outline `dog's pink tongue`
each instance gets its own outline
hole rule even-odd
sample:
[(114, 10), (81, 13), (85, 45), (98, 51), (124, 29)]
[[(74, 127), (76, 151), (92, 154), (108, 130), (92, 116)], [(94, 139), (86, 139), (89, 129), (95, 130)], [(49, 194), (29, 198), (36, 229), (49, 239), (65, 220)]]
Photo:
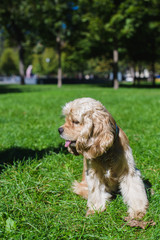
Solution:
[(67, 140), (65, 143), (65, 147), (69, 147), (69, 146), (71, 142), (72, 141)]

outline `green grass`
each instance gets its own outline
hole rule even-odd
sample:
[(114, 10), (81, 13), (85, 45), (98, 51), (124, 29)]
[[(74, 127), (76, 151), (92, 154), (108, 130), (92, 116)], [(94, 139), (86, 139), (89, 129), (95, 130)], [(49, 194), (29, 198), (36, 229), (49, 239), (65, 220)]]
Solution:
[[(116, 91), (110, 88), (85, 85), (65, 86), (58, 90), (56, 86), (19, 86), (0, 86), (0, 159), (1, 163), (0, 178), (0, 239), (11, 239), (15, 240), (23, 239), (27, 240), (34, 239), (111, 239), (159, 239), (160, 235), (159, 231), (160, 189), (159, 179), (160, 165), (160, 90), (156, 89), (127, 89), (121, 88)], [(156, 225), (146, 227), (146, 229), (134, 228), (127, 226), (123, 219), (126, 215), (127, 208), (123, 203), (121, 195), (119, 196), (107, 206), (107, 210), (103, 213), (85, 218), (86, 208), (86, 201), (73, 193), (72, 194), (71, 187), (72, 183), (75, 179), (80, 180), (82, 171), (82, 156), (74, 156), (68, 153), (64, 147), (64, 141), (60, 138), (57, 130), (64, 120), (61, 116), (61, 111), (62, 107), (65, 103), (79, 97), (91, 97), (101, 101), (111, 113), (122, 128), (126, 133), (130, 141), (137, 167), (140, 169), (144, 178), (149, 180), (154, 191), (154, 195), (149, 197), (150, 205), (144, 220), (148, 221), (153, 219)]]

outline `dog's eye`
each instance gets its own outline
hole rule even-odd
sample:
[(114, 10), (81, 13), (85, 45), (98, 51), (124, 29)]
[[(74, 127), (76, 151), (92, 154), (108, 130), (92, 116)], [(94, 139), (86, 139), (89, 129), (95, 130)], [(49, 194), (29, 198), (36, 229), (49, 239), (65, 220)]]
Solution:
[(75, 124), (79, 124), (79, 121), (75, 120), (71, 121)]

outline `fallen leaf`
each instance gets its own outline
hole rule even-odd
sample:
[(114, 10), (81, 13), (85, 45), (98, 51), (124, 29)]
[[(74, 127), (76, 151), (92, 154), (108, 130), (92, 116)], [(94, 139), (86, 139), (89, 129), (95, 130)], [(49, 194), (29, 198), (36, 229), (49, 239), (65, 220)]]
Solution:
[(157, 224), (152, 220), (148, 221), (139, 220), (133, 219), (132, 219), (129, 217), (125, 217), (125, 219), (124, 219), (127, 223), (128, 226), (135, 227), (139, 227), (143, 229), (147, 228), (145, 227), (148, 226), (153, 226)]

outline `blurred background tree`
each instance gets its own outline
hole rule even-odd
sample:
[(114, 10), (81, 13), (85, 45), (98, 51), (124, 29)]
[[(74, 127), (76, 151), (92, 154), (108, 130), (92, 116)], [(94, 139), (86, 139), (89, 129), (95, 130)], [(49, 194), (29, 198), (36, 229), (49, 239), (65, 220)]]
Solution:
[(24, 67), (25, 57), (25, 48), (29, 45), (33, 45), (35, 37), (34, 31), (32, 25), (28, 24), (30, 23), (30, 15), (28, 1), (26, 0), (18, 0), (10, 1), (12, 0), (7, 0), (5, 1), (1, 1), (0, 4), (0, 23), (1, 27), (4, 31), (4, 37), (5, 39), (9, 39), (11, 44), (16, 47), (18, 48), (19, 58), (19, 74), (21, 78), (21, 84), (24, 84), (25, 71)]
[[(58, 86), (62, 86), (62, 67), (64, 76), (78, 76), (83, 77), (85, 73), (98, 74), (102, 77), (109, 71), (114, 72), (114, 79), (113, 84), (114, 88), (118, 88), (118, 84), (117, 75), (118, 71), (129, 67), (134, 70), (143, 66), (147, 66), (151, 73), (151, 82), (155, 85), (155, 69), (160, 60), (160, 4), (159, 0), (150, 0), (138, 1), (124, 0), (120, 1), (116, 0), (91, 0), (79, 0), (78, 2), (67, 0), (41, 0), (37, 1), (25, 0), (7, 0), (0, 2), (0, 31), (1, 39), (8, 39), (10, 43), (9, 47), (17, 47), (19, 54), (19, 73), (21, 77), (21, 83), (24, 83), (25, 70), (29, 64), (33, 63), (33, 71), (38, 74), (55, 75), (57, 71), (58, 81)], [(2, 58), (2, 49), (0, 52)]]
[(57, 53), (58, 59), (58, 86), (61, 87), (62, 83), (62, 62), (61, 55), (67, 45), (68, 44), (72, 45), (76, 36), (77, 30), (78, 32), (81, 26), (78, 24), (79, 18), (79, 14), (76, 13), (78, 8), (74, 3), (68, 0), (64, 1), (52, 0), (47, 0), (43, 1), (41, 0), (36, 3), (28, 0), (30, 7), (30, 14), (35, 17), (30, 18), (30, 24), (35, 27), (35, 32), (36, 32), (40, 42), (46, 47), (51, 47), (55, 49)]
[(160, 13), (160, 1), (156, 0), (152, 0), (148, 1), (148, 0), (143, 1), (135, 0), (134, 2), (130, 0), (126, 0), (120, 7), (119, 12), (123, 17), (123, 26), (121, 29), (121, 35), (123, 44), (125, 48), (126, 54), (126, 58), (132, 63), (133, 69), (137, 64), (140, 69), (143, 64), (148, 64), (151, 71), (151, 80), (154, 86), (155, 84), (155, 63), (160, 60), (160, 17), (159, 19)]

